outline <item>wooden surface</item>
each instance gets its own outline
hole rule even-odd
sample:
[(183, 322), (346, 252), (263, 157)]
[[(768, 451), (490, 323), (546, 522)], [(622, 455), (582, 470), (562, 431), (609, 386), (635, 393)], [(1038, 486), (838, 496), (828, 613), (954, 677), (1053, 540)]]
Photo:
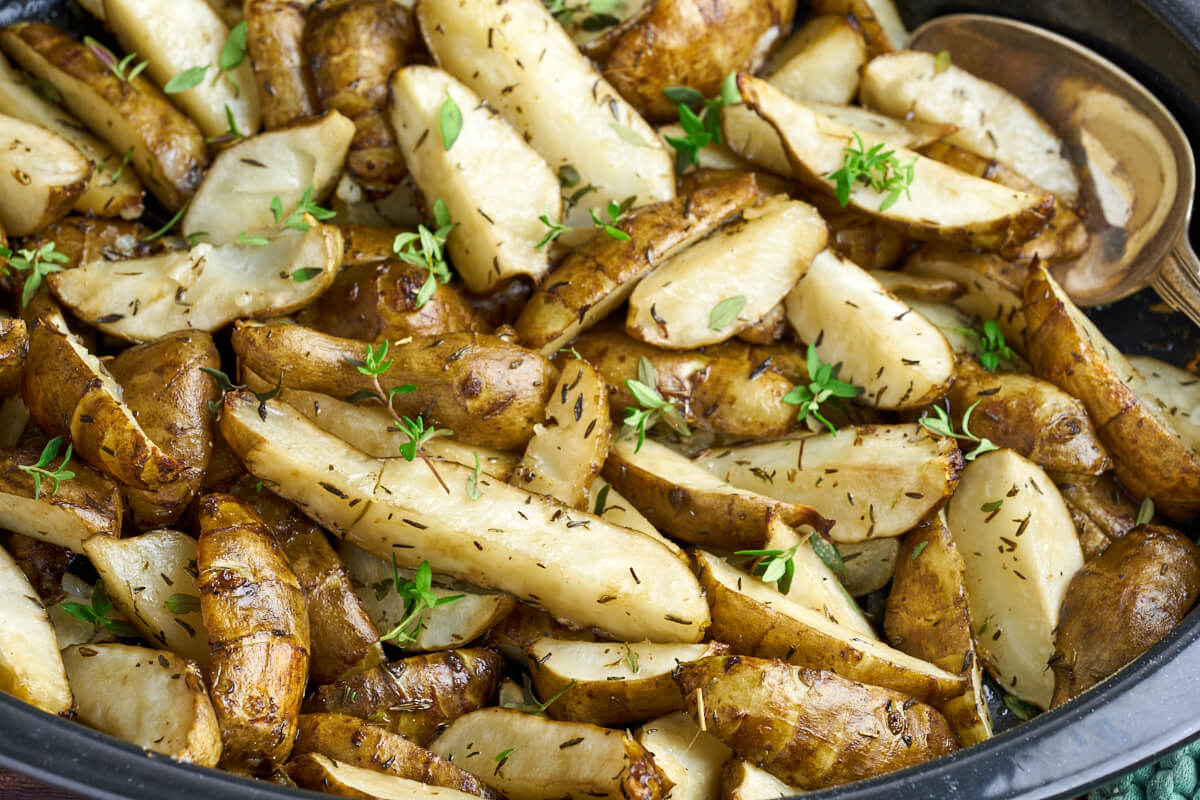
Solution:
[(21, 775), (0, 770), (0, 800), (83, 800), (81, 796), (46, 786)]

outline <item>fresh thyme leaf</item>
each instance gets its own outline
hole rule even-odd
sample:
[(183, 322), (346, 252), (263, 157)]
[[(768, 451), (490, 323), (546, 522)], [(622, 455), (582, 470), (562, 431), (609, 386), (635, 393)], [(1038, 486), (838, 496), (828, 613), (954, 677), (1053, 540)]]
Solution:
[(398, 566), (393, 554), (393, 581), (396, 593), (406, 601), (402, 620), (388, 632), (380, 637), (381, 640), (393, 640), (398, 645), (415, 642), (423, 628), (424, 620), (423, 616), (426, 611), (461, 600), (465, 596), (460, 594), (439, 598), (432, 590), (432, 569), (428, 561), (423, 561), (416, 570), (412, 580), (404, 580), (400, 578)]
[(798, 544), (786, 549), (743, 550), (736, 551), (735, 555), (755, 556), (758, 560), (751, 573), (759, 576), (765, 583), (776, 583), (780, 592), (786, 594), (790, 589), (795, 572), (794, 557), (800, 545)]
[(196, 612), (201, 612), (200, 597), (186, 594), (174, 594), (167, 598), (164, 604), (169, 612), (177, 615)]
[(218, 136), (205, 138), (206, 143), (215, 144), (223, 144), (243, 138), (243, 133), (238, 129), (236, 119), (230, 106), (227, 103), (224, 108), (227, 122), (227, 128), (226, 132)]
[(393, 243), (393, 251), (398, 259), (408, 264), (426, 269), (429, 273), (429, 277), (418, 293), (415, 306), (419, 309), (431, 298), (436, 286), (436, 282), (448, 283), (452, 276), (445, 258), (444, 245), (447, 237), (458, 224), (451, 221), (448, 208), (440, 198), (434, 203), (434, 211), (436, 230), (432, 231), (424, 225), (419, 225), (416, 233), (407, 232), (397, 235)]
[(130, 164), (134, 151), (133, 145), (127, 149), (121, 163), (111, 176), (109, 186), (115, 186), (120, 179), (126, 166)]
[(932, 406), (936, 418), (922, 417), (918, 423), (927, 430), (937, 435), (976, 443), (976, 447), (964, 455), (965, 460), (973, 461), (980, 455), (993, 450), (999, 450), (998, 446), (985, 437), (981, 438), (972, 433), (969, 428), (970, 416), (981, 401), (977, 400), (964, 413), (962, 424), (962, 434), (955, 433), (953, 423), (948, 414), (941, 406)]
[(1022, 721), (1028, 721), (1038, 714), (1038, 709), (1013, 695), (1005, 692), (1003, 700), (1005, 707)]
[(1155, 505), (1153, 499), (1147, 496), (1142, 502), (1139, 508), (1135, 523), (1137, 525), (1141, 525), (1149, 523), (1153, 519), (1155, 512)]
[(935, 58), (934, 69), (935, 74), (940, 74), (946, 71), (951, 65), (951, 54), (945, 50), (940, 50)]
[(739, 295), (723, 299), (710, 312), (709, 326), (711, 330), (718, 332), (734, 322), (745, 306), (747, 300), (745, 296)]
[(534, 248), (540, 250), (553, 241), (559, 236), (568, 231), (570, 227), (558, 221), (551, 220), (548, 213), (539, 216), (539, 220), (549, 228), (547, 232)]
[(859, 134), (855, 132), (857, 147), (843, 147), (844, 162), (841, 168), (829, 175), (835, 186), (835, 194), (841, 206), (849, 205), (852, 190), (855, 184), (861, 183), (877, 191), (887, 193), (880, 205), (879, 210), (884, 212), (897, 202), (902, 194), (911, 197), (909, 190), (913, 182), (916, 159), (902, 163), (895, 156), (894, 150), (883, 151), (884, 143), (878, 143), (867, 150)]
[(68, 614), (94, 626), (96, 632), (102, 627), (117, 636), (123, 638), (135, 638), (140, 634), (127, 621), (116, 619), (111, 619), (107, 616), (113, 605), (107, 596), (102, 581), (97, 581), (93, 588), (90, 606), (79, 603), (63, 603), (59, 606)]
[(602, 516), (606, 509), (606, 504), (610, 488), (610, 485), (606, 483), (598, 492), (595, 501), (593, 513), (597, 516)]
[(720, 98), (721, 101), (724, 106), (739, 105), (743, 103), (743, 100), (738, 89), (737, 80), (737, 73), (735, 71), (728, 74), (722, 84)]
[(232, 29), (223, 46), (219, 59), (219, 69), (223, 72), (229, 72), (238, 68), (245, 60), (247, 53), (247, 24), (244, 20)]
[(304, 191), (293, 211), (284, 218), (283, 213), (282, 202), (278, 195), (274, 196), (269, 207), (277, 223), (286, 229), (291, 229), (303, 232), (308, 230), (312, 227), (309, 218), (321, 221), (332, 219), (337, 214), (333, 210), (325, 208), (316, 203), (313, 198), (314, 188), (311, 183)]
[[(547, 709), (567, 692), (577, 685), (577, 680), (573, 679), (544, 702), (537, 702), (533, 696), (531, 686), (526, 686), (526, 702), (518, 704), (505, 704), (504, 707), (513, 709), (530, 714), (544, 714)], [(504, 755), (513, 752), (509, 749)]]
[(913, 550), (911, 557), (912, 560), (917, 560), (924, 551), (928, 545), (928, 541), (922, 541), (916, 545)]
[(143, 243), (149, 243), (167, 234), (179, 221), (182, 217), (190, 203), (190, 198), (179, 210), (163, 227), (151, 234), (145, 237), (140, 241)]
[[(677, 173), (682, 173), (690, 166), (699, 166), (699, 152), (710, 144), (723, 144), (723, 138), (720, 122), (722, 109), (727, 105), (736, 105), (742, 102), (736, 83), (736, 71), (727, 76), (717, 97), (707, 101), (699, 91), (686, 87), (669, 87), (663, 91), (668, 98), (677, 105), (680, 125), (684, 132), (685, 137), (665, 137), (667, 142), (676, 152), (675, 168)], [(691, 108), (702, 104), (704, 108), (698, 113)]]
[(508, 748), (495, 756), (493, 760), (497, 763), (501, 764), (514, 752), (515, 748)]
[(842, 364), (831, 365), (821, 362), (816, 346), (810, 343), (807, 348), (806, 359), (811, 382), (806, 386), (795, 386), (782, 398), (785, 403), (799, 406), (797, 421), (803, 421), (810, 413), (836, 437), (837, 429), (821, 412), (821, 406), (832, 398), (854, 398), (861, 394), (863, 390), (846, 382), (836, 379)]
[(693, 88), (684, 86), (670, 86), (663, 89), (663, 94), (673, 103), (677, 105), (698, 106), (704, 103), (705, 99), (703, 94), (699, 91)]
[(163, 92), (169, 95), (178, 94), (196, 87), (202, 82), (210, 65), (204, 65), (189, 68), (170, 79), (163, 87)]
[(649, 147), (650, 145), (642, 135), (628, 126), (617, 122), (609, 122), (609, 127), (625, 142), (632, 145), (642, 147)]
[(626, 386), (642, 408), (627, 407), (625, 411), (626, 415), (623, 421), (626, 428), (637, 435), (636, 454), (644, 443), (646, 432), (651, 429), (661, 420), (682, 436), (691, 436), (691, 432), (680, 410), (670, 401), (665, 400), (658, 391), (656, 385), (657, 381), (653, 365), (644, 357), (639, 360), (638, 370), (639, 378), (626, 380)]
[(69, 258), (64, 254), (56, 251), (56, 245), (51, 240), (35, 250), (21, 249), (14, 253), (6, 248), (0, 248), (4, 257), (8, 259), (8, 266), (17, 271), (27, 273), (23, 287), (21, 302), (22, 307), (27, 307), (36, 294), (46, 275), (61, 271), (61, 264), (69, 263)]
[(981, 505), (980, 510), (984, 512), (990, 513), (998, 510), (1002, 507), (1003, 499), (1000, 499), (988, 502)]
[(69, 443), (58, 468), (50, 469), (52, 461), (57, 458), (59, 449), (62, 443), (62, 436), (56, 436), (47, 442), (43, 449), (37, 462), (33, 465), (19, 466), (20, 470), (30, 475), (33, 479), (35, 491), (35, 501), (40, 500), (43, 477), (53, 481), (54, 486), (50, 496), (56, 496), (59, 490), (59, 485), (61, 481), (69, 480), (75, 478), (75, 473), (65, 468), (71, 457), (73, 445)]
[(370, 376), (378, 376), (387, 372), (393, 364), (393, 360), (386, 359), (389, 343), (385, 340), (375, 347), (368, 343), (366, 349), (364, 360), (361, 365), (356, 365), (359, 373)]
[(594, 209), (588, 210), (595, 226), (605, 231), (608, 236), (619, 241), (630, 241), (630, 235), (616, 227), (622, 217), (636, 201), (636, 197), (630, 197), (618, 204), (614, 199), (610, 201), (605, 209), (609, 218), (607, 222), (600, 218)]
[(440, 109), (439, 119), (440, 125), (440, 131), (444, 149), (448, 152), (453, 146), (461, 131), (463, 123), (462, 112), (451, 96), (447, 95)]
[(482, 492), (478, 487), (481, 474), (481, 463), (478, 453), (474, 454), (475, 464), (473, 473), (466, 478), (466, 492), (470, 500), (475, 501), (479, 500), (482, 496)]
[(996, 320), (987, 320), (983, 322), (981, 330), (973, 327), (969, 328), (956, 328), (955, 330), (971, 338), (975, 343), (977, 348), (976, 355), (981, 365), (989, 372), (996, 372), (1001, 359), (1013, 363), (1017, 356), (1007, 344), (1001, 328)]
[(577, 169), (572, 164), (565, 164), (558, 170), (558, 178), (561, 186), (567, 188), (575, 186), (581, 182), (582, 178)]
[(818, 534), (814, 533), (808, 539), (814, 551), (823, 562), (834, 572), (845, 576), (847, 572), (844, 562), (836, 546)]
[(629, 643), (624, 643), (624, 655), (626, 663), (632, 673), (637, 674), (639, 670), (638, 658), (637, 653), (633, 651)]
[(240, 232), (236, 241), (236, 244), (244, 246), (262, 247), (270, 245), (270, 240), (264, 236), (254, 235), (249, 235), (244, 232)]
[(420, 454), (425, 443), (438, 436), (450, 436), (454, 433), (446, 429), (440, 429), (433, 427), (426, 427), (423, 418), (419, 416), (414, 419), (407, 417), (402, 417), (394, 424), (396, 429), (408, 436), (408, 441), (400, 445), (399, 452), (402, 457), (411, 462)]
[(306, 267), (297, 269), (291, 273), (290, 277), (293, 282), (300, 283), (305, 283), (323, 272), (323, 269), (318, 267)]
[(144, 60), (135, 64), (137, 53), (131, 53), (118, 60), (111, 50), (89, 36), (84, 36), (83, 42), (89, 51), (111, 72), (122, 82), (132, 82), (148, 65), (148, 61)]

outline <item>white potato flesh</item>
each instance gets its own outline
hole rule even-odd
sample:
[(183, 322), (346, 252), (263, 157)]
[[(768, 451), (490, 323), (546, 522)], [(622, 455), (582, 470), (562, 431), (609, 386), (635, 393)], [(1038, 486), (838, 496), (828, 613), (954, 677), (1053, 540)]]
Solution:
[(628, 733), (577, 722), (554, 721), (539, 715), (526, 714), (512, 709), (493, 707), (472, 712), (460, 717), (427, 746), (430, 750), (476, 776), (511, 800), (543, 800), (547, 797), (572, 799), (622, 800), (622, 780), (632, 767), (645, 767), (645, 759), (635, 764), (628, 752), (629, 748), (639, 749)]
[(675, 785), (671, 791), (671, 800), (720, 800), (722, 766), (732, 755), (732, 751), (717, 738), (701, 730), (687, 713), (681, 711), (646, 723), (636, 731), (635, 737), (654, 757), (655, 762)]
[(759, 168), (783, 177), (794, 177), (795, 173), (783, 143), (772, 125), (744, 105), (726, 106), (722, 111), (722, 129), (725, 145), (732, 153)]
[(1185, 444), (1194, 452), (1200, 452), (1200, 378), (1192, 373), (1151, 357), (1134, 355), (1127, 358), (1137, 374), (1126, 383), (1149, 405), (1157, 409), (1162, 417), (1166, 418)]
[[(538, 280), (550, 269), (548, 250), (536, 247), (548, 229), (538, 218), (539, 212), (556, 221), (563, 215), (559, 179), (538, 153), (489, 105), (481, 101), (480, 96), (444, 70), (425, 66), (410, 66), (397, 71), (390, 81), (391, 119), (401, 151), (417, 186), (427, 198), (442, 198), (457, 225), (446, 244), (457, 272), (474, 292), (486, 292), (520, 274)], [(440, 121), (441, 109), (449, 98), (461, 113), (461, 127), (450, 148), (445, 148), (445, 132)]]
[(863, 68), (860, 96), (863, 103), (893, 116), (909, 116), (928, 122), (956, 125), (958, 129), (947, 141), (981, 156), (1004, 164), (1031, 182), (1073, 205), (1078, 199), (1079, 183), (1073, 167), (1065, 155), (1063, 141), (1026, 103), (1011, 93), (952, 64), (939, 71), (935, 54), (919, 51), (906, 51), (876, 57)]
[(777, 800), (802, 794), (802, 791), (785, 783), (764, 770), (739, 759), (726, 763), (722, 800)]
[(904, 25), (894, 0), (813, 0), (811, 6), (814, 12), (821, 14), (853, 15), (863, 32), (869, 51), (873, 54), (900, 50), (906, 47), (909, 39), (909, 33)]
[(0, 113), (0, 227), (10, 236), (25, 236), (33, 233), (68, 213), (86, 186), (93, 169), (90, 161), (72, 144), (63, 137), (40, 125)]
[(974, 355), (978, 349), (977, 345), (962, 329), (969, 328), (972, 323), (971, 315), (967, 314), (948, 303), (933, 302), (919, 298), (908, 292), (901, 292), (898, 296), (918, 313), (936, 327), (940, 331), (956, 354), (965, 354)]
[[(813, 206), (778, 195), (755, 209), (746, 209), (741, 220), (733, 223), (664, 262), (637, 284), (629, 300), (626, 330), (634, 338), (666, 349), (690, 349), (723, 341), (754, 324), (778, 304), (805, 273), (816, 254), (825, 249), (829, 227)], [(722, 305), (734, 313), (722, 315)]]
[(508, 121), (542, 157), (556, 174), (569, 164), (580, 174), (582, 187), (590, 184), (597, 188), (569, 214), (567, 224), (589, 225), (588, 208), (600, 208), (635, 196), (639, 205), (673, 199), (675, 192), (673, 158), (647, 122), (605, 81), (539, 0), (511, 0), (502, 4), (463, 3), (458, 0), (425, 0), (417, 6), (417, 16), (427, 44), (437, 63), (480, 95)]
[[(588, 498), (585, 507), (598, 516), (613, 524), (637, 531), (658, 541), (668, 548), (677, 557), (690, 564), (689, 558), (680, 546), (662, 534), (645, 516), (602, 477), (596, 477), (588, 487)], [(603, 508), (598, 505), (605, 487), (607, 491), (603, 497)]]
[(210, 660), (209, 644), (200, 609), (196, 572), (197, 543), (195, 539), (177, 531), (159, 530), (137, 536), (122, 538), (94, 536), (84, 542), (84, 551), (104, 582), (106, 593), (123, 616), (133, 624), (147, 641), (194, 661), (206, 671)]
[(110, 147), (86, 131), (82, 124), (62, 108), (42, 98), (0, 54), (0, 106), (7, 115), (41, 126), (57, 134), (72, 144), (91, 162), (93, 169), (83, 193), (75, 200), (74, 211), (106, 217), (138, 218), (143, 210), (143, 189), (132, 166), (124, 162), (123, 155), (114, 153)]
[[(831, 568), (824, 563), (808, 541), (802, 541), (801, 534), (774, 515), (768, 522), (766, 541), (762, 549), (788, 551), (796, 547), (792, 560), (795, 572), (790, 585), (784, 595), (793, 601), (824, 615), (830, 620), (853, 630), (859, 635), (873, 639), (879, 638), (871, 624)], [(806, 528), (808, 535), (817, 535)]]
[(148, 341), (181, 329), (214, 331), (237, 319), (281, 315), (300, 308), (322, 293), (333, 282), (343, 257), (343, 243), (340, 231), (334, 226), (317, 225), (306, 231), (287, 230), (279, 233), (264, 246), (237, 243), (215, 246), (203, 242), (187, 250), (119, 262), (95, 261), (50, 276), (49, 281), (56, 297), (80, 317), (106, 332), (130, 341)]
[(880, 140), (887, 142), (889, 146), (902, 147), (915, 150), (945, 138), (955, 131), (955, 126), (928, 123), (907, 119), (898, 119), (859, 106), (841, 105), (813, 102), (806, 104), (813, 110), (843, 124), (869, 134)]
[(966, 466), (958, 489), (948, 505), (948, 525), (966, 566), (966, 585), (972, 626), (983, 631), (977, 642), (984, 664), (1006, 691), (1043, 709), (1049, 707), (1055, 678), (1046, 665), (1055, 650), (1055, 635), (1061, 603), (1071, 579), (1084, 563), (1071, 515), (1054, 484), (1038, 466), (1008, 449), (984, 454)]
[(111, 524), (112, 516), (108, 513), (93, 516), (82, 513), (78, 504), (55, 504), (46, 494), (44, 489), (41, 500), (35, 500), (31, 491), (28, 496), (4, 492), (0, 493), (0, 528), (14, 532), (64, 547), (76, 553), (82, 553), (82, 541), (97, 532), (99, 525)]
[(83, 644), (64, 649), (63, 660), (76, 699), (76, 711), (80, 722), (142, 748), (167, 755), (177, 760), (207, 766), (215, 766), (220, 756), (222, 745), (216, 718), (201, 672), (195, 663), (175, 654), (149, 648), (119, 644)]
[(473, 501), (466, 494), (466, 480), (474, 469), (443, 460), (435, 466), (449, 493), (423, 460), (373, 460), (312, 425), (290, 407), (272, 401), (261, 406), (252, 395), (227, 395), (221, 430), (252, 475), (278, 483), (275, 492), (302, 505), (309, 515), (365, 550), (413, 569), (427, 559), (435, 573), (506, 592), (543, 607), (553, 615), (586, 626), (596, 626), (624, 639), (672, 642), (699, 641), (708, 622), (708, 608), (695, 576), (670, 550), (648, 536), (486, 477), (479, 479), (480, 499)]
[(293, 212), (307, 189), (311, 188), (313, 201), (321, 203), (336, 184), (355, 131), (354, 123), (336, 111), (330, 111), (321, 117), (241, 140), (220, 152), (211, 164), (183, 219), (182, 228), (184, 234), (197, 240), (219, 245), (235, 242), (241, 233), (262, 234), (278, 230), (279, 224), (271, 210), (272, 198), (279, 197), (284, 219)]
[[(425, 611), (421, 616), (422, 626), (415, 640), (402, 645), (402, 649), (413, 652), (438, 651), (461, 647), (478, 638), (513, 609), (515, 601), (510, 595), (483, 591), (468, 585), (458, 584), (450, 586), (433, 585), (430, 590), (437, 598), (460, 596), (458, 600)], [(390, 631), (406, 617), (407, 600), (394, 590), (393, 564), (347, 542), (341, 542), (337, 552), (347, 569), (355, 592), (371, 620), (382, 634)], [(402, 580), (413, 580), (414, 571), (406, 569), (396, 569)]]
[(221, 136), (231, 128), (226, 114), (232, 114), (238, 131), (247, 137), (257, 133), (262, 124), (257, 85), (249, 57), (228, 73), (221, 73), (217, 66), (231, 30), (205, 0), (105, 0), (106, 21), (125, 53), (138, 53), (138, 60), (148, 60), (146, 72), (160, 88), (184, 71), (197, 66), (210, 65), (199, 86), (169, 96), (198, 126), (207, 137)]
[(867, 62), (867, 49), (862, 34), (854, 23), (844, 15), (817, 15), (799, 29), (779, 48), (767, 70), (767, 80), (793, 99), (804, 102), (820, 102), (843, 105), (851, 102), (858, 94), (859, 70)]
[(706, 656), (722, 654), (710, 643), (687, 644), (621, 643), (562, 640), (544, 637), (534, 642), (527, 650), (528, 656), (538, 662), (538, 669), (551, 671), (561, 677), (563, 684), (573, 680), (581, 684), (590, 683), (648, 681), (665, 676), (669, 678), (671, 673), (678, 664), (697, 660)]
[(51, 714), (58, 714), (71, 710), (73, 698), (54, 631), (36, 591), (8, 551), (0, 548), (0, 690)]
[(395, 775), (336, 761), (318, 753), (311, 752), (303, 754), (303, 759), (308, 760), (321, 768), (324, 779), (322, 783), (336, 794), (345, 796), (374, 798), (378, 800), (477, 800), (477, 796), (451, 788), (435, 786)]
[(954, 377), (954, 353), (939, 329), (891, 293), (861, 267), (829, 250), (821, 252), (786, 298), (785, 306), (789, 323), (802, 341), (815, 344), (821, 362), (842, 365), (838, 378), (864, 389), (857, 402), (883, 409), (921, 408), (944, 394)]
[(846, 427), (835, 435), (826, 433), (708, 451), (695, 462), (732, 485), (790, 503), (810, 505), (835, 524), (829, 535), (837, 542), (856, 542), (875, 537), (899, 536), (914, 526), (955, 490), (962, 457), (952, 440), (930, 434), (917, 424)]

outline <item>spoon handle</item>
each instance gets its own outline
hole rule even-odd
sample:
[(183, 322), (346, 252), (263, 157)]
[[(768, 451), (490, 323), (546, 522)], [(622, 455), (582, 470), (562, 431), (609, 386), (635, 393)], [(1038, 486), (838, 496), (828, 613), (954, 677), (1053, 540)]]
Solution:
[(1200, 260), (1191, 245), (1185, 229), (1164, 261), (1152, 284), (1157, 293), (1173, 308), (1184, 313), (1196, 324), (1200, 326)]

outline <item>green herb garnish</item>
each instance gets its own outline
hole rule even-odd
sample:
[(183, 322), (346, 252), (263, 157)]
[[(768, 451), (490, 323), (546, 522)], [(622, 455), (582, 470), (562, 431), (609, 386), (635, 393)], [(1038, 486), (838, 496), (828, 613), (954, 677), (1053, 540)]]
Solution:
[(398, 645), (415, 642), (424, 626), (423, 615), (425, 611), (461, 600), (465, 595), (455, 595), (444, 597), (439, 597), (431, 591), (432, 581), (432, 570), (428, 561), (423, 561), (416, 570), (412, 580), (401, 580), (394, 555), (393, 555), (393, 581), (397, 594), (405, 600), (404, 615), (399, 623), (388, 632), (380, 637), (381, 640), (392, 640)]
[(806, 359), (810, 382), (807, 386), (795, 386), (784, 396), (783, 402), (801, 407), (796, 417), (798, 421), (804, 421), (810, 413), (828, 428), (831, 433), (836, 436), (837, 431), (834, 425), (821, 414), (820, 406), (832, 398), (854, 398), (863, 393), (861, 388), (837, 379), (842, 363), (834, 365), (823, 363), (820, 359), (815, 345), (810, 343), (807, 349)]
[(746, 305), (747, 297), (739, 295), (723, 299), (710, 311), (709, 328), (717, 333), (735, 321)]
[(463, 123), (463, 116), (461, 110), (451, 96), (447, 96), (440, 109), (439, 117), (441, 137), (445, 151), (450, 150), (460, 134)]
[[(0, 257), (7, 259), (8, 266), (17, 271), (27, 273), (22, 290), (21, 305), (27, 307), (36, 294), (47, 274), (61, 271), (61, 264), (69, 263), (68, 255), (56, 251), (56, 245), (51, 240), (35, 250), (19, 249), (16, 253), (5, 247), (0, 247)], [(0, 266), (0, 270), (6, 275), (10, 274), (7, 269)]]
[(72, 616), (94, 626), (97, 633), (102, 627), (120, 638), (136, 638), (139, 634), (137, 630), (125, 620), (110, 619), (107, 615), (113, 609), (113, 603), (107, 596), (102, 581), (97, 581), (93, 589), (90, 605), (71, 602), (65, 602), (60, 605), (63, 611)]
[(974, 442), (977, 446), (963, 457), (968, 461), (972, 461), (980, 455), (1000, 448), (988, 439), (978, 437), (969, 430), (969, 422), (971, 414), (981, 401), (977, 400), (964, 413), (962, 423), (962, 433), (955, 433), (953, 423), (945, 410), (940, 406), (931, 406), (937, 418), (923, 417), (919, 420), (919, 424), (927, 430), (934, 434), (959, 440)]
[(835, 183), (835, 194), (841, 206), (849, 205), (852, 187), (856, 183), (862, 183), (877, 191), (888, 193), (878, 209), (884, 212), (897, 202), (902, 193), (912, 199), (909, 190), (913, 182), (916, 157), (903, 164), (895, 156), (894, 150), (883, 151), (884, 143), (879, 143), (866, 150), (860, 135), (854, 132), (857, 148), (847, 147), (842, 150), (845, 155), (843, 167), (828, 176)]
[(65, 468), (71, 458), (73, 445), (69, 443), (58, 467), (52, 469), (51, 464), (58, 455), (59, 449), (62, 443), (62, 436), (56, 436), (48, 441), (44, 447), (37, 462), (33, 465), (24, 465), (17, 468), (33, 477), (35, 493), (35, 501), (40, 500), (43, 478), (53, 481), (53, 490), (50, 496), (56, 496), (59, 490), (60, 481), (72, 480), (76, 473)]
[(638, 371), (639, 378), (626, 380), (626, 386), (641, 408), (627, 407), (625, 411), (624, 426), (637, 434), (636, 454), (644, 443), (647, 430), (651, 429), (661, 419), (682, 436), (690, 436), (691, 432), (681, 411), (670, 401), (665, 400), (657, 389), (657, 375), (652, 363), (644, 357), (639, 360)]
[(1006, 343), (1004, 335), (1000, 326), (995, 320), (985, 320), (982, 325), (982, 330), (974, 328), (955, 328), (956, 331), (970, 337), (975, 343), (977, 348), (976, 355), (982, 367), (990, 372), (996, 372), (1001, 359), (1013, 363), (1016, 357), (1015, 353)]
[(451, 221), (448, 209), (443, 200), (439, 198), (434, 204), (435, 230), (431, 231), (424, 225), (419, 225), (417, 233), (408, 232), (397, 235), (393, 244), (393, 250), (397, 258), (409, 264), (428, 270), (428, 276), (418, 293), (414, 307), (418, 309), (425, 305), (432, 296), (438, 283), (447, 284), (452, 277), (444, 253), (444, 245), (448, 236), (457, 224)]

